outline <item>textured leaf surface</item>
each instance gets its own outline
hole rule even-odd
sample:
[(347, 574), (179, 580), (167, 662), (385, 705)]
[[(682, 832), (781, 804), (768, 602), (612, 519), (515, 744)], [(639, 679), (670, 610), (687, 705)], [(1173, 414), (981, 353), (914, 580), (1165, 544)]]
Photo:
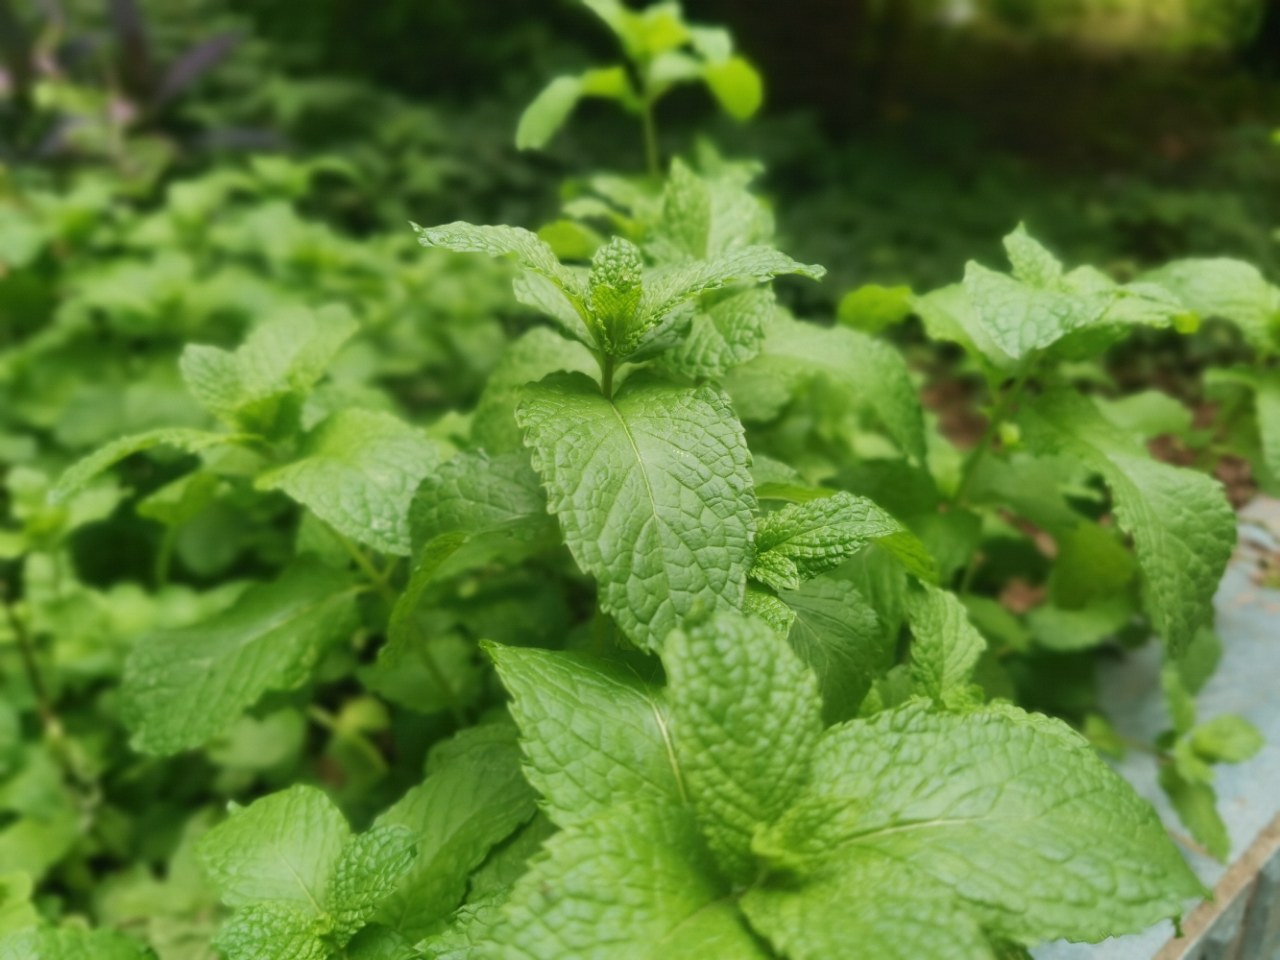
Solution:
[(673, 803), (683, 802), (685, 791), (676, 762), (667, 707), (661, 693), (617, 667), (578, 655), (512, 647), (489, 648), (500, 677), (514, 699), (510, 709), (520, 729), (528, 780), (542, 794), (544, 810), (558, 823), (566, 826), (626, 800)]
[(969, 620), (965, 607), (957, 596), (947, 591), (932, 587), (924, 587), (911, 595), (908, 605), (908, 618), (912, 633), (910, 674), (914, 687), (922, 694), (943, 705), (959, 705), (969, 701), (973, 670), (987, 643)]
[(868, 599), (852, 584), (842, 580), (818, 578), (801, 585), (800, 589), (781, 591), (780, 598), (795, 613), (787, 634), (791, 646), (817, 677), (824, 705), (823, 714), (830, 721), (847, 719), (854, 715), (875, 679), (892, 666), (895, 647), (893, 635), (884, 629)]
[(1175, 654), (1188, 647), (1199, 628), (1213, 621), (1212, 599), (1236, 539), (1235, 517), (1218, 481), (1204, 475), (1151, 460), (1140, 447), (1111, 427), (1087, 398), (1059, 391), (1044, 395), (1025, 405), (1018, 418), (1028, 443), (1045, 452), (1071, 451), (1097, 470), (1112, 490), (1119, 526), (1132, 536), (1141, 575), (1145, 609), (1154, 626)]
[(261, 901), (282, 901), (295, 904), (317, 915), (322, 912), (335, 866), (351, 833), (341, 813), (323, 792), (313, 787), (297, 786), (257, 800), (208, 832), (200, 841), (199, 852), (207, 874), (223, 902), (232, 907), (246, 906)]
[(265, 901), (247, 906), (239, 910), (222, 924), (214, 940), (214, 946), (229, 960), (327, 960), (331, 955), (330, 948), (319, 934), (316, 915), (297, 905), (279, 901)]
[(518, 414), (548, 494), (549, 507), (559, 519), (566, 544), (581, 567), (598, 579), (601, 604), (634, 642), (647, 649), (658, 649), (667, 633), (693, 611), (741, 607), (751, 549), (754, 500), (743, 433), (722, 392), (709, 387), (690, 389), (648, 380), (629, 380), (611, 401), (602, 396), (596, 383), (581, 375), (554, 376), (528, 388)]
[(750, 853), (751, 839), (757, 828), (778, 818), (804, 786), (821, 729), (821, 702), (813, 675), (768, 623), (736, 613), (721, 613), (698, 627), (671, 634), (664, 655), (672, 717), (672, 739), (694, 811), (714, 853), (729, 876), (744, 882), (753, 878), (756, 869)]
[(503, 960), (561, 960), (570, 956), (584, 960), (694, 960), (717, 957), (751, 960), (766, 957), (743, 923), (716, 872), (687, 810), (636, 805), (609, 811), (570, 827), (548, 841), (544, 854), (515, 887), (483, 956)]
[(432, 768), (423, 784), (414, 788), (379, 818), (374, 830), (399, 826), (411, 830), (416, 840), (416, 857), (396, 892), (384, 900), (374, 917), (413, 943), (432, 931), (463, 900), (469, 876), (492, 849), (534, 814), (534, 794), (520, 773), (519, 752), (509, 726), (495, 729), (475, 727), (451, 741), (449, 759)]
[(959, 716), (936, 713), (915, 704), (828, 730), (817, 750), (809, 794), (763, 845), (806, 859), (819, 878), (850, 870), (852, 879), (868, 876), (868, 861), (882, 867), (883, 883), (901, 889), (916, 874), (949, 888), (989, 933), (1027, 945), (1056, 937), (1094, 941), (1118, 930), (1136, 930), (1180, 912), (1185, 899), (1200, 893), (1200, 886), (1176, 850), (1152, 808), (1098, 758), (1087, 742), (1060, 722), (1005, 707), (991, 707)]
[(190, 627), (152, 633), (140, 640), (127, 661), (122, 692), (124, 720), (133, 732), (134, 747), (151, 753), (166, 754), (201, 745), (224, 730), (268, 690), (289, 688), (302, 682), (330, 644), (350, 633), (355, 624), (354, 592), (349, 577), (315, 563), (302, 560), (274, 582), (249, 588), (230, 609)]
[(342, 943), (349, 941), (369, 920), (383, 901), (395, 891), (417, 855), (418, 838), (414, 831), (399, 824), (383, 824), (350, 839), (344, 847), (331, 875), (325, 901), (334, 921), (333, 935)]
[(299, 460), (260, 476), (257, 485), (262, 490), (282, 490), (344, 536), (386, 553), (406, 556), (410, 551), (408, 513), (410, 501), (424, 476), (441, 462), (440, 450), (426, 435), (388, 413), (357, 409), (336, 412), (307, 437)]
[(875, 541), (902, 559), (910, 571), (925, 578), (936, 578), (937, 572), (923, 545), (900, 523), (869, 499), (839, 491), (831, 496), (790, 504), (775, 512), (766, 514), (759, 520), (756, 540), (757, 556), (751, 577), (777, 589), (796, 589), (800, 583), (837, 567)]
[(765, 325), (777, 309), (772, 291), (762, 288), (731, 293), (695, 313), (686, 336), (673, 348), (660, 357), (664, 367), (692, 379), (720, 380), (733, 368), (749, 361), (757, 355), (764, 338)]

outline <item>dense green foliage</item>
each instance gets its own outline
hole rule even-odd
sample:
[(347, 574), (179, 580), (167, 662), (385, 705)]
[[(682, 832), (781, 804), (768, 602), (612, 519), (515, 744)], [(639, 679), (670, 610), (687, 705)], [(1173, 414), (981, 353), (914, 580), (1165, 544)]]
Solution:
[[(501, 198), (530, 162), (451, 147), (437, 116), (361, 84), (277, 78), (244, 101), (187, 88), (230, 49), (217, 37), (193, 60), (157, 44), (187, 71), (138, 73), (127, 90), (101, 89), (69, 68), (16, 84), (0, 201), (0, 436), (5, 511), (0, 545), (0, 958), (163, 960), (841, 956), (852, 942), (874, 958), (1014, 957), (1051, 938), (1097, 940), (1180, 915), (1203, 891), (1153, 811), (1099, 757), (1135, 746), (1155, 753), (1164, 786), (1198, 847), (1222, 859), (1230, 846), (1213, 798), (1213, 764), (1245, 761), (1261, 744), (1242, 718), (1197, 716), (1195, 697), (1221, 656), (1211, 600), (1235, 542), (1235, 515), (1210, 467), (1223, 451), (1249, 460), (1263, 489), (1280, 488), (1280, 292), (1255, 265), (1223, 257), (1136, 258), (1121, 273), (1064, 264), (1022, 226), (1005, 232), (1004, 262), (970, 259), (958, 284), (938, 285), (928, 258), (907, 285), (860, 284), (823, 315), (797, 317), (827, 271), (782, 252), (789, 212), (758, 194), (759, 164), (729, 159), (706, 140), (667, 158), (658, 111), (691, 84), (737, 124), (761, 107), (761, 79), (723, 29), (689, 24), (677, 5), (584, 0), (619, 43), (622, 61), (552, 79), (515, 124), (521, 149), (551, 145), (582, 100), (610, 100), (631, 125), (629, 173), (582, 173), (540, 229), (440, 221), (466, 208), (530, 212)], [(1092, 691), (1096, 658), (1159, 641), (1171, 728), (1154, 744), (1125, 744)], [(1153, 342), (1232, 359), (1204, 377), (1221, 404), (1209, 426), (1159, 389), (1118, 390), (1126, 345)], [(211, 162), (189, 125), (268, 121), (265, 129), (318, 141), (312, 158), (266, 153)], [(937, 384), (963, 384), (984, 415), (974, 437), (953, 432), (919, 397)], [(1153, 457), (1149, 441), (1175, 436), (1190, 453), (1186, 467)], [(119, 43), (138, 40), (128, 10), (118, 4)], [(1227, 331), (1232, 349), (1216, 353), (1204, 331)], [(989, 16), (1018, 19), (1020, 4), (992, 4)], [(67, 120), (84, 138), (47, 138)]]

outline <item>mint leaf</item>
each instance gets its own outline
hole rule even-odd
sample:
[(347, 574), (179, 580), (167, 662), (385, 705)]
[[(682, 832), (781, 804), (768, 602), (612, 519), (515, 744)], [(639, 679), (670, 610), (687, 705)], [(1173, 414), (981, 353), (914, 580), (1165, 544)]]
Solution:
[(1192, 730), (1190, 736), (1191, 747), (1197, 755), (1209, 762), (1239, 763), (1253, 757), (1264, 746), (1264, 739), (1255, 726), (1242, 717), (1228, 714), (1215, 717)]
[(525, 453), (513, 453), (491, 457), (483, 451), (461, 453), (424, 478), (414, 496), (409, 516), (412, 539), (416, 544), (424, 544), (443, 533), (462, 532), (470, 534), (503, 532), (513, 540), (541, 540), (554, 525), (548, 515), (546, 497)]
[(629, 104), (635, 97), (625, 70), (621, 66), (587, 71), (579, 76), (562, 76), (554, 78), (523, 111), (519, 120), (515, 140), (517, 150), (542, 149), (559, 130), (582, 97), (596, 97), (618, 100)]
[(644, 330), (636, 316), (642, 293), (643, 260), (640, 249), (624, 238), (614, 237), (599, 248), (593, 257), (589, 279), (590, 300), (594, 330), (602, 348), (608, 356), (626, 356), (633, 352)]
[(574, 654), (493, 645), (488, 649), (505, 687), (512, 695), (511, 712), (521, 730), (527, 780), (543, 795), (543, 808), (554, 821), (564, 827), (614, 805), (622, 799), (670, 804), (683, 802), (686, 792), (674, 751), (667, 704), (660, 692), (614, 666)]
[[(1201, 891), (1151, 807), (1097, 757), (1088, 743), (1062, 723), (1007, 707), (988, 707), (961, 715), (934, 713), (919, 705), (911, 705), (830, 729), (818, 747), (807, 795), (774, 830), (757, 839), (758, 848), (782, 866), (815, 878), (822, 891), (828, 878), (879, 876), (890, 889), (903, 889), (920, 877), (926, 897), (933, 883), (949, 889), (989, 934), (1027, 945), (1047, 939), (1099, 940), (1118, 929), (1137, 929), (1180, 913), (1184, 900)], [(754, 916), (752, 902), (808, 896), (802, 881), (797, 891), (779, 882), (748, 894), (743, 907)]]
[(680, 342), (659, 356), (659, 363), (665, 368), (690, 379), (720, 380), (732, 369), (751, 360), (758, 354), (764, 338), (765, 325), (778, 309), (772, 291), (766, 288), (727, 292), (714, 302), (703, 306), (692, 317), (688, 332)]
[(894, 632), (885, 630), (872, 604), (851, 582), (821, 577), (800, 585), (799, 589), (781, 591), (780, 598), (795, 615), (786, 633), (791, 647), (816, 676), (821, 690), (824, 717), (829, 721), (844, 720), (854, 716), (876, 677), (884, 673), (893, 665), (896, 646)]
[(284, 901), (266, 901), (251, 904), (239, 910), (222, 924), (214, 938), (213, 944), (227, 960), (329, 960), (333, 953), (321, 936), (322, 927), (314, 914), (295, 904)]
[(418, 853), (418, 837), (413, 831), (402, 825), (384, 824), (372, 828), (363, 834), (353, 837), (346, 843), (331, 875), (325, 901), (333, 917), (334, 927), (331, 935), (344, 945), (367, 924), (382, 902), (395, 892)]
[(924, 586), (911, 594), (908, 604), (908, 619), (912, 633), (910, 673), (913, 685), (922, 694), (945, 706), (958, 707), (972, 701), (972, 674), (979, 658), (986, 647), (986, 642), (969, 620), (966, 610), (958, 597), (948, 591), (928, 586)]
[(699, 626), (671, 634), (662, 658), (668, 674), (672, 721), (672, 739), (692, 807), (719, 863), (729, 876), (744, 883), (754, 877), (755, 869), (750, 842), (758, 827), (775, 821), (788, 807), (807, 781), (811, 757), (821, 732), (821, 702), (813, 675), (781, 637), (763, 621), (725, 611)]
[(1265, 353), (1275, 351), (1280, 342), (1280, 289), (1269, 283), (1257, 268), (1244, 262), (1222, 258), (1206, 258), (1176, 261), (1143, 276), (1143, 281), (1166, 288), (1190, 309), (1201, 315), (1222, 317), (1235, 323), (1251, 346)]
[(600, 604), (638, 646), (657, 650), (668, 632), (694, 611), (741, 606), (751, 548), (754, 503), (743, 431), (722, 393), (708, 386), (690, 389), (636, 377), (628, 381), (610, 401), (587, 376), (557, 374), (529, 388), (517, 414), (548, 493), (549, 508), (558, 516), (567, 546), (583, 570), (595, 576), (600, 584)]
[(642, 960), (659, 954), (671, 960), (697, 960), (708, 957), (761, 958), (767, 957), (736, 911), (728, 888), (718, 876), (689, 813), (679, 809), (637, 804), (600, 813), (561, 832), (546, 843), (543, 855), (514, 888), (490, 935), (490, 953), (505, 960), (561, 960), (566, 957), (608, 957), (620, 960)]
[(297, 786), (265, 797), (239, 811), (204, 835), (197, 848), (206, 872), (224, 904), (233, 907), (247, 906), (263, 901), (287, 902), (317, 915), (323, 911), (334, 870), (351, 833), (345, 819), (324, 793), (313, 787)]
[(943, 886), (889, 858), (872, 852), (793, 888), (764, 884), (745, 893), (740, 905), (754, 928), (790, 960), (823, 960), (844, 955), (854, 943), (862, 955), (883, 960), (995, 960), (995, 954), (977, 922)]
[(260, 490), (280, 490), (305, 506), (341, 535), (391, 555), (408, 555), (411, 549), (407, 517), (410, 501), (421, 480), (441, 461), (439, 447), (420, 431), (384, 412), (354, 409), (332, 414), (304, 439), (300, 459), (261, 475), (256, 482)]
[(323, 375), (341, 347), (358, 329), (346, 308), (333, 305), (314, 313), (300, 309), (286, 311), (256, 326), (235, 352), (204, 345), (188, 345), (179, 364), (189, 391), (204, 408), (233, 429), (272, 434), (296, 427), (302, 398)]
[(193, 626), (154, 632), (140, 639), (126, 663), (122, 692), (122, 710), (136, 749), (162, 756), (200, 745), (222, 732), (268, 690), (288, 689), (304, 682), (324, 651), (355, 628), (354, 590), (348, 576), (305, 559), (287, 570), (277, 581), (249, 588), (231, 608)]
[(416, 840), (416, 858), (395, 893), (384, 900), (373, 917), (413, 943), (435, 930), (465, 896), (469, 876), (493, 848), (534, 814), (534, 795), (520, 773), (519, 752), (510, 725), (491, 725), (471, 728), (445, 744), (449, 751), (443, 761), (431, 767), (424, 782), (411, 790), (378, 818), (374, 830), (408, 828)]
[(838, 492), (830, 496), (788, 505), (759, 519), (756, 541), (757, 556), (751, 572), (752, 578), (777, 589), (796, 589), (800, 583), (837, 567), (872, 543), (878, 543), (903, 560), (905, 566), (919, 577), (937, 578), (936, 568), (924, 547), (904, 526), (869, 499), (844, 492)]
[(1132, 536), (1141, 575), (1145, 610), (1175, 656), (1190, 644), (1198, 629), (1213, 621), (1212, 599), (1236, 541), (1235, 517), (1217, 481), (1202, 474), (1156, 462), (1126, 436), (1112, 428), (1087, 398), (1062, 391), (1043, 395), (1024, 405), (1018, 419), (1027, 443), (1045, 453), (1068, 451), (1082, 458), (1101, 475), (1112, 491), (1118, 525)]
[(923, 417), (917, 392), (901, 355), (889, 345), (848, 328), (826, 328), (777, 315), (767, 326), (759, 357), (731, 372), (726, 385), (742, 418), (749, 421), (773, 420), (798, 391), (820, 376), (857, 405), (871, 411), (892, 440), (908, 456), (923, 462), (926, 453)]
[(50, 490), (48, 496), (51, 503), (57, 504), (64, 503), (82, 490), (96, 477), (125, 458), (157, 446), (169, 446), (190, 454), (196, 454), (221, 444), (235, 443), (243, 438), (234, 435), (184, 428), (163, 428), (123, 438), (107, 444), (82, 459), (66, 470)]

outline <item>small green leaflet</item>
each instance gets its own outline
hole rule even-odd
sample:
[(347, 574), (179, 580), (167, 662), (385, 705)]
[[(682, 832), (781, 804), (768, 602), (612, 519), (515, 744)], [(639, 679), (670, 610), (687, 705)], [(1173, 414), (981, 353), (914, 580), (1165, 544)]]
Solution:
[(626, 382), (611, 401), (602, 396), (596, 384), (583, 375), (554, 375), (528, 389), (517, 414), (568, 548), (581, 567), (599, 581), (601, 606), (637, 645), (653, 651), (690, 612), (742, 605), (754, 531), (754, 499), (743, 432), (722, 392), (710, 387), (686, 388), (636, 376)]
[(257, 801), (207, 833), (200, 841), (199, 852), (206, 871), (224, 903), (236, 909), (220, 930), (215, 942), (230, 960), (321, 960), (336, 956), (368, 922), (381, 902), (395, 890), (416, 856), (414, 832), (402, 826), (375, 826), (365, 833), (353, 836), (342, 814), (322, 792), (313, 787), (295, 786)]
[(759, 519), (756, 541), (756, 558), (750, 575), (754, 579), (776, 589), (796, 589), (800, 583), (837, 567), (872, 543), (876, 543), (898, 559), (909, 572), (925, 580), (937, 580), (937, 568), (923, 544), (901, 524), (869, 499), (841, 491), (831, 495), (788, 505)]
[(955, 594), (931, 586), (923, 585), (909, 596), (908, 619), (912, 634), (910, 674), (913, 685), (919, 693), (946, 707), (964, 707), (973, 701), (972, 673), (987, 643), (969, 620), (964, 606)]
[(1143, 276), (1143, 281), (1165, 288), (1185, 303), (1189, 309), (1204, 316), (1219, 316), (1235, 323), (1251, 346), (1265, 355), (1274, 353), (1280, 345), (1280, 289), (1268, 282), (1257, 268), (1244, 262), (1222, 258), (1212, 259), (1191, 259), (1176, 261)]
[(355, 588), (347, 575), (304, 559), (287, 570), (277, 581), (249, 588), (231, 608), (191, 627), (153, 633), (140, 639), (126, 664), (122, 692), (122, 711), (137, 750), (164, 755), (199, 746), (226, 730), (236, 718), (269, 690), (293, 688), (305, 681), (323, 652), (333, 643), (351, 633), (355, 626)]
[(280, 490), (307, 507), (342, 536), (392, 555), (409, 555), (410, 543), (407, 515), (411, 499), (421, 481), (442, 459), (440, 448), (421, 431), (384, 412), (355, 409), (332, 414), (304, 439), (300, 459), (259, 476), (256, 486), (263, 490)]
[(247, 437), (186, 428), (162, 428), (150, 432), (122, 438), (99, 448), (66, 470), (49, 492), (49, 502), (56, 504), (64, 503), (87, 486), (92, 480), (125, 458), (158, 446), (173, 447), (185, 453), (196, 454), (219, 445), (238, 443)]
[(62, 928), (32, 929), (0, 937), (0, 960), (149, 960), (151, 953), (123, 934), (105, 930), (91, 930), (69, 927)]

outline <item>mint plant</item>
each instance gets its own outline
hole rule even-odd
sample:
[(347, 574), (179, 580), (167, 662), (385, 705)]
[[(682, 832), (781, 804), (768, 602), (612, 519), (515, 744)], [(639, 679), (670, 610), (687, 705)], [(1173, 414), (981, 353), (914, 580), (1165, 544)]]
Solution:
[[(846, 297), (835, 325), (795, 317), (780, 286), (820, 280), (825, 271), (779, 252), (771, 208), (750, 188), (758, 169), (704, 147), (663, 167), (652, 125), (653, 106), (674, 82), (704, 80), (732, 114), (754, 111), (760, 84), (722, 31), (686, 25), (674, 3), (641, 10), (588, 2), (622, 40), (628, 64), (553, 82), (521, 120), (520, 145), (545, 143), (581, 96), (609, 95), (645, 119), (648, 175), (588, 177), (543, 230), (457, 222), (356, 241), (303, 214), (317, 180), (342, 169), (272, 158), (174, 183), (156, 207), (102, 207), (102, 184), (87, 178), (69, 195), (32, 190), (0, 239), (1, 255), (47, 314), (6, 339), (0, 358), (6, 523), (0, 535), (0, 958), (404, 960), (471, 957), (833, 957), (857, 949), (884, 958), (1018, 957), (1050, 938), (1094, 941), (1174, 918), (1204, 892), (1153, 811), (1098, 755), (1145, 748), (1195, 843), (1221, 859), (1230, 847), (1213, 799), (1213, 765), (1247, 760), (1261, 740), (1241, 717), (1199, 717), (1195, 699), (1222, 654), (1210, 602), (1234, 543), (1235, 518), (1214, 479), (1152, 458), (1145, 444), (1171, 420), (1168, 397), (1109, 397), (1096, 360), (1135, 331), (1226, 318), (1262, 349), (1274, 331), (1276, 291), (1243, 263), (1184, 260), (1120, 284), (1092, 267), (1069, 270), (1020, 227), (1006, 241), (1011, 273), (970, 263), (962, 282), (927, 294), (876, 286)], [(1129, 744), (1108, 724), (1089, 682), (1098, 648), (1125, 652), (1157, 636), (1171, 728), (1153, 744)], [(986, 424), (975, 444), (952, 443), (920, 400), (921, 373), (889, 335), (914, 316), (982, 392)], [(1224, 392), (1248, 381), (1255, 398), (1228, 412), (1229, 429), (1269, 451), (1265, 369), (1219, 375)]]

